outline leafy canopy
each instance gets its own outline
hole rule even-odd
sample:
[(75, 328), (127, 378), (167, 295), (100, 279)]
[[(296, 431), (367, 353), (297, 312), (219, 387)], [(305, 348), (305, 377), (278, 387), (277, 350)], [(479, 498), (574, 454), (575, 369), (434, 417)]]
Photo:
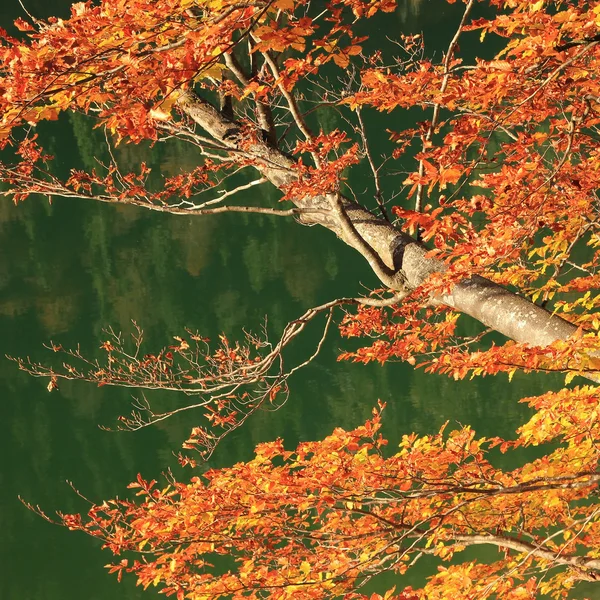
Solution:
[[(141, 354), (142, 332), (136, 331), (132, 352), (117, 333), (103, 343), (104, 363), (53, 344), (54, 353), (67, 356), (62, 369), (19, 361), (30, 373), (49, 377), (51, 391), (60, 377), (196, 394), (210, 424), (193, 430), (184, 447), (210, 456), (222, 438), (260, 407), (287, 398), (287, 376), (280, 360), (284, 349), (316, 316), (326, 314), (325, 334), (338, 307), (345, 309), (340, 331), (346, 336), (375, 339), (341, 357), (361, 362), (399, 359), (455, 378), (518, 371), (556, 371), (598, 379), (600, 188), (600, 4), (591, 1), (489, 0), (487, 17), (472, 17), (476, 2), (468, 0), (448, 50), (438, 59), (429, 58), (422, 36), (400, 35), (393, 53), (363, 33), (397, 7), (393, 0), (332, 0), (324, 6), (302, 0), (247, 2), (232, 0), (106, 0), (75, 4), (69, 20), (17, 21), (23, 40), (0, 31), (0, 145), (15, 150), (15, 160), (0, 165), (4, 193), (18, 202), (33, 194), (84, 198), (178, 214), (201, 215), (230, 211), (296, 216), (301, 223), (326, 225), (361, 253), (393, 296), (386, 301), (380, 289), (367, 298), (339, 299), (315, 308), (287, 326), (277, 344), (250, 335), (246, 344), (232, 344), (223, 335), (216, 350), (196, 331), (177, 338), (177, 344), (153, 354)], [(380, 410), (364, 426), (286, 451), (280, 440), (259, 446), (254, 460), (160, 487), (139, 477), (137, 501), (112, 500), (93, 507), (86, 517), (63, 515), (63, 524), (101, 538), (112, 551), (140, 553), (113, 565), (111, 571), (136, 573), (139, 583), (181, 598), (237, 597), (360, 598), (359, 588), (373, 576), (387, 570), (401, 575), (427, 553), (449, 561), (421, 590), (390, 590), (384, 598), (534, 598), (543, 593), (562, 598), (580, 580), (596, 581), (600, 575), (598, 503), (598, 390), (586, 385), (525, 399), (537, 412), (513, 440), (478, 439), (468, 427), (429, 436), (405, 436), (399, 452), (386, 455), (378, 433)], [(115, 161), (89, 173), (73, 170), (66, 181), (55, 175), (34, 131), (39, 122), (56, 120), (66, 110), (85, 112), (106, 130), (109, 144), (184, 140), (199, 157), (198, 167), (171, 178), (151, 178), (148, 165), (124, 174)], [(531, 298), (531, 308), (514, 327), (516, 341), (495, 345), (482, 330), (471, 336), (460, 335), (454, 295), (462, 282), (495, 282)], [(411, 274), (406, 256), (399, 271), (384, 254), (379, 231), (395, 229), (419, 236), (423, 256), (418, 276)], [(495, 445), (505, 452), (549, 442), (556, 444), (544, 457), (513, 470), (500, 470), (487, 455)], [(544, 345), (526, 345), (528, 333), (536, 329), (537, 302), (573, 326)], [(372, 154), (363, 113), (376, 110), (388, 115), (391, 153), (381, 161)], [(287, 208), (241, 205), (229, 199), (267, 181), (278, 189)], [(491, 60), (461, 56), (458, 38), (477, 35), (485, 56), (489, 40), (500, 49)], [(369, 193), (349, 201), (351, 174), (361, 160), (373, 174)], [(459, 562), (459, 551), (482, 543), (502, 551), (489, 562)], [(334, 109), (346, 122), (333, 130), (312, 133), (314, 113)], [(134, 429), (168, 416), (140, 404), (125, 424)], [(483, 323), (503, 308), (490, 297), (472, 301)], [(420, 111), (425, 119), (397, 132), (396, 125), (408, 109)], [(210, 565), (220, 554), (233, 557), (235, 567), (224, 573)], [(237, 184), (232, 174), (258, 170), (260, 178)], [(404, 192), (391, 211), (397, 220), (391, 223), (389, 199)], [(239, 391), (246, 384), (258, 385), (258, 391)], [(377, 218), (377, 232), (363, 224)], [(328, 83), (341, 76), (343, 86)]]

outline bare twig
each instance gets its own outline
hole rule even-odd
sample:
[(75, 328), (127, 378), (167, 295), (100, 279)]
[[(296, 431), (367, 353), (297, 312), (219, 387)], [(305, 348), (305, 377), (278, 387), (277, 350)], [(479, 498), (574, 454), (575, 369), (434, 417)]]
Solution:
[(364, 152), (368, 161), (373, 175), (373, 179), (375, 187), (375, 198), (382, 216), (389, 222), (390, 220), (386, 210), (380, 184), (379, 169), (375, 166), (370, 149), (366, 133), (366, 129), (363, 121), (360, 107), (357, 107), (356, 112), (360, 130), (360, 134), (362, 139)]
[[(157, 412), (145, 396), (134, 400), (131, 415), (119, 417), (120, 424), (116, 429), (134, 431), (165, 420), (180, 413), (204, 408), (213, 424), (211, 433), (199, 428), (194, 443), (189, 442), (188, 446), (200, 445), (204, 458), (210, 455), (221, 440), (261, 407), (279, 408), (288, 398), (287, 382), (290, 376), (313, 361), (321, 351), (332, 322), (334, 310), (343, 306), (356, 305), (383, 307), (399, 303), (404, 296), (399, 293), (388, 298), (339, 298), (312, 308), (286, 325), (276, 344), (270, 344), (265, 330), (260, 337), (246, 332), (244, 345), (231, 344), (222, 335), (216, 351), (211, 352), (206, 339), (188, 329), (186, 338), (175, 336), (177, 343), (152, 354), (141, 354), (143, 332), (134, 322), (133, 348), (129, 351), (121, 333), (109, 328), (105, 331), (108, 338), (100, 347), (106, 352), (105, 360), (85, 357), (78, 346), (71, 350), (51, 342), (45, 347), (66, 358), (58, 368), (33, 361), (28, 358), (9, 358), (17, 363), (20, 369), (35, 377), (50, 378), (49, 391), (57, 389), (59, 380), (76, 380), (111, 386), (150, 390), (158, 389), (182, 393), (200, 398), (173, 409)], [(314, 319), (322, 314), (327, 315), (320, 339), (311, 355), (291, 368), (285, 368), (283, 353)]]
[[(272, 113), (269, 104), (257, 98), (256, 103), (256, 110), (259, 126), (267, 135), (270, 141), (276, 144), (276, 136)], [(240, 82), (240, 83), (246, 87), (250, 86), (250, 81), (233, 53), (225, 53), (225, 63), (230, 70)]]
[[(298, 128), (306, 139), (310, 141), (314, 138), (308, 127), (299, 109), (294, 95), (287, 90), (282, 82), (278, 66), (268, 52), (263, 52), (262, 55), (264, 58), (265, 62), (269, 67), (274, 78), (281, 93), (287, 102), (289, 110)], [(311, 154), (317, 168), (320, 166), (320, 159), (313, 151)]]

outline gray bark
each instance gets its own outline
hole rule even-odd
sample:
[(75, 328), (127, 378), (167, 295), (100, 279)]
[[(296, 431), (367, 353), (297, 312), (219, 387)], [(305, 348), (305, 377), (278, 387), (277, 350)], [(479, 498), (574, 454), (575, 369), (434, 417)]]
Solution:
[[(384, 284), (394, 290), (413, 289), (422, 284), (430, 274), (445, 271), (446, 265), (435, 258), (426, 257), (427, 248), (413, 238), (350, 199), (331, 194), (293, 200), (296, 207), (309, 211), (300, 216), (304, 224), (319, 224), (329, 229), (364, 256)], [(454, 285), (450, 293), (434, 300), (473, 317), (485, 325), (516, 341), (535, 346), (546, 346), (557, 340), (565, 340), (576, 332), (575, 326), (523, 297), (482, 277), (475, 275)], [(251, 155), (258, 170), (275, 186), (281, 189), (295, 180), (296, 176), (292, 168), (295, 160), (259, 137), (252, 145), (240, 147), (239, 124), (226, 118), (209, 103), (191, 93), (180, 99), (179, 104), (182, 110), (216, 140), (232, 151)], [(342, 205), (345, 218), (341, 218), (335, 206)]]

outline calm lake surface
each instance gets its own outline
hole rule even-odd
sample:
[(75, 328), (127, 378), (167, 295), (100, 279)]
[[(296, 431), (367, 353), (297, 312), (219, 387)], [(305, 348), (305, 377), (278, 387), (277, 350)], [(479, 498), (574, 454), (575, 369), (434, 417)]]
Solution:
[[(51, 205), (46, 200), (33, 198), (18, 206), (0, 198), (0, 354), (45, 359), (44, 342), (51, 341), (97, 353), (107, 325), (128, 333), (133, 318), (145, 329), (148, 351), (160, 349), (188, 327), (213, 338), (223, 331), (231, 340), (241, 336), (242, 327), (257, 331), (266, 315), (273, 335), (311, 306), (344, 295), (356, 295), (377, 284), (364, 261), (328, 232), (262, 216), (229, 215), (197, 218), (156, 215), (143, 210), (56, 199)], [(58, 392), (47, 393), (47, 381), (30, 378), (4, 358), (0, 362), (2, 466), (0, 472), (0, 599), (5, 600), (118, 600), (159, 597), (153, 590), (143, 592), (127, 577), (120, 585), (102, 567), (112, 559), (95, 541), (47, 523), (29, 511), (18, 501), (18, 495), (48, 511), (86, 511), (86, 503), (65, 483), (71, 480), (81, 493), (95, 501), (125, 493), (127, 484), (140, 472), (149, 479), (170, 468), (184, 478), (173, 455), (202, 416), (191, 413), (137, 433), (103, 432), (97, 425), (114, 425), (116, 416), (129, 412), (129, 391), (64, 382)], [(256, 443), (282, 436), (290, 449), (300, 440), (323, 438), (336, 426), (351, 428), (366, 420), (378, 399), (386, 401), (385, 432), (393, 443), (407, 432), (432, 433), (444, 422), (471, 424), (480, 435), (510, 435), (530, 414), (517, 400), (549, 389), (559, 381), (546, 377), (517, 377), (510, 386), (505, 376), (463, 383), (425, 374), (403, 364), (359, 366), (335, 361), (340, 348), (353, 347), (333, 334), (315, 363), (293, 376), (289, 403), (277, 413), (261, 413), (222, 445), (211, 460), (212, 467), (249, 459)], [(442, 48), (455, 31), (457, 9), (439, 0), (402, 2), (397, 12), (368, 32), (373, 39), (422, 30), (435, 48)], [(38, 130), (64, 174), (70, 167), (91, 168), (102, 153), (103, 135), (80, 117), (64, 115), (58, 124)], [(170, 175), (197, 159), (179, 146), (157, 146), (153, 149), (123, 146), (117, 156), (123, 168), (132, 168), (143, 159), (157, 171)], [(69, 15), (65, 0), (27, 2), (28, 11), (38, 16)], [(0, 9), (0, 27), (7, 28), (22, 11), (17, 0), (4, 0)], [(402, 123), (387, 124), (379, 114), (368, 117), (386, 145), (385, 128), (401, 129)], [(389, 578), (378, 586), (420, 584), (423, 571), (399, 581)], [(316, 334), (313, 330), (295, 351), (298, 357), (310, 355)], [(151, 398), (175, 407), (180, 398), (156, 393)], [(368, 184), (354, 180), (357, 194)]]

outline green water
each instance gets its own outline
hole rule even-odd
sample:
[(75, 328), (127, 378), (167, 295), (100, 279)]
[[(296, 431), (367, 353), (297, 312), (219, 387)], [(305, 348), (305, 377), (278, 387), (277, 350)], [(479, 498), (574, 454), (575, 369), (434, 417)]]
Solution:
[[(156, 350), (189, 327), (212, 337), (222, 332), (235, 339), (244, 327), (257, 330), (266, 314), (274, 334), (310, 306), (343, 295), (355, 295), (377, 283), (362, 259), (327, 232), (261, 216), (224, 215), (197, 219), (153, 214), (126, 207), (87, 204), (80, 201), (32, 199), (17, 207), (5, 200), (0, 200), (0, 356), (7, 354), (43, 359), (47, 354), (41, 344), (50, 340), (67, 346), (78, 344), (96, 354), (106, 325), (129, 332), (133, 318), (145, 329), (149, 349)], [(157, 597), (152, 591), (142, 593), (130, 578), (119, 584), (101, 567), (112, 558), (92, 540), (51, 525), (23, 508), (18, 495), (48, 511), (82, 511), (87, 506), (65, 482), (69, 480), (95, 502), (121, 493), (138, 472), (149, 478), (177, 465), (173, 455), (197, 421), (192, 413), (137, 433), (107, 433), (97, 425), (112, 425), (117, 415), (126, 412), (131, 397), (128, 391), (65, 383), (51, 395), (46, 390), (47, 381), (35, 380), (18, 371), (12, 362), (0, 360), (0, 392), (3, 428), (0, 509), (0, 599), (5, 600), (131, 599)], [(316, 361), (293, 378), (289, 403), (277, 413), (261, 413), (225, 442), (211, 461), (215, 467), (250, 458), (254, 444), (282, 435), (290, 448), (300, 440), (322, 438), (338, 425), (350, 428), (365, 420), (378, 399), (386, 401), (385, 432), (393, 440), (410, 431), (433, 432), (445, 421), (471, 423), (481, 435), (510, 435), (529, 413), (517, 399), (548, 389), (548, 377), (522, 377), (509, 386), (505, 377), (463, 383), (424, 374), (402, 364), (361, 366), (336, 362), (337, 352), (348, 343), (333, 334)], [(38, 129), (63, 171), (72, 166), (88, 169), (102, 150), (102, 136), (79, 117), (64, 116), (58, 125)], [(405, 2), (386, 22), (386, 30), (374, 29), (372, 37), (425, 29), (438, 46), (452, 34), (454, 26), (444, 2)], [(162, 174), (173, 174), (196, 159), (178, 146), (158, 146), (151, 151), (143, 147), (121, 147), (117, 159), (126, 169), (144, 159)], [(35, 15), (66, 15), (65, 0), (29, 2), (26, 7)], [(17, 0), (5, 0), (0, 12), (0, 26), (7, 27), (20, 12)], [(294, 351), (298, 357), (311, 353), (315, 330)], [(385, 124), (381, 116), (369, 116), (374, 127), (400, 129), (402, 123)], [(175, 406), (179, 398), (155, 393), (154, 400)], [(418, 583), (418, 575), (395, 584)]]

